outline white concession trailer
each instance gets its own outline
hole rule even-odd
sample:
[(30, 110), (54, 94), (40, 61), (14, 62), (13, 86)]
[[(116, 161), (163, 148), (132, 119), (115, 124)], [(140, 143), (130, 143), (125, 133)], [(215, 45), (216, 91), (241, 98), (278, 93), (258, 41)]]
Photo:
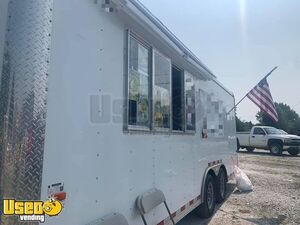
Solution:
[[(227, 113), (234, 105), (234, 95), (220, 84), (210, 70), (155, 17), (140, 3), (140, 2), (132, 0), (1, 0), (0, 5), (0, 145), (0, 199), (13, 198), (17, 200), (45, 200), (50, 196), (62, 196), (63, 210), (57, 217), (47, 217), (44, 224), (51, 225), (123, 225), (159, 225), (176, 223), (195, 208), (205, 217), (211, 216), (216, 202), (221, 202), (225, 197), (225, 184), (233, 172), (233, 165), (237, 163), (236, 146), (235, 112)], [(24, 224), (15, 216), (0, 215), (0, 225)], [(26, 222), (25, 224), (38, 224), (35, 222)]]

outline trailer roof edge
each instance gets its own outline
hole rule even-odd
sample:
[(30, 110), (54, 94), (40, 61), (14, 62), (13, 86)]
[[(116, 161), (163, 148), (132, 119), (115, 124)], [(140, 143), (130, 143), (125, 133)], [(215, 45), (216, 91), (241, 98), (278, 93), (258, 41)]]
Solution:
[[(216, 76), (211, 72), (205, 64), (201, 62), (201, 61), (188, 47), (177, 38), (175, 34), (174, 34), (148, 9), (138, 0), (113, 0), (116, 4), (124, 6), (128, 6), (128, 2), (130, 3), (140, 12), (156, 27), (172, 42), (176, 45), (177, 49), (178, 48), (187, 55), (189, 59), (190, 59), (207, 73), (214, 82), (223, 89), (231, 95), (234, 96), (234, 94), (226, 88), (223, 84), (218, 81)], [(139, 18), (142, 19), (144, 18)]]
[(208, 68), (204, 63), (202, 63), (200, 59), (183, 43), (176, 37), (176, 35), (171, 32), (155, 15), (148, 9), (138, 0), (127, 0), (130, 2), (139, 10), (153, 23), (171, 40), (174, 44), (184, 52), (194, 61), (200, 66), (208, 72), (212, 77), (216, 78), (216, 77)]

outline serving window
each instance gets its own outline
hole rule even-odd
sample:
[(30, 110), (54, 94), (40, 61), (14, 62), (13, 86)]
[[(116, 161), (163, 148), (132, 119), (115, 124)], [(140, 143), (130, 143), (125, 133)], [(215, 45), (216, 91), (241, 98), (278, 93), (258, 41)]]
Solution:
[(164, 55), (129, 32), (128, 33), (128, 47), (127, 58), (128, 66), (127, 85), (126, 112), (127, 124), (126, 128), (130, 130), (135, 130), (158, 131), (167, 132), (174, 131), (182, 133), (186, 132), (195, 131), (195, 88), (194, 79), (191, 74), (172, 64), (171, 59)]

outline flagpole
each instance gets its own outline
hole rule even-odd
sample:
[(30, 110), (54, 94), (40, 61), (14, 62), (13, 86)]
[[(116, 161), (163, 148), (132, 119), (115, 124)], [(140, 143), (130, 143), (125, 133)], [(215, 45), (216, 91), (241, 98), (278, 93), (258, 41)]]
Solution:
[[(235, 104), (233, 108), (232, 108), (226, 113), (228, 114), (233, 110), (246, 98), (249, 93), (253, 88), (248, 92), (247, 93), (240, 101), (237, 101), (239, 102)], [(276, 65), (272, 70), (259, 81), (259, 83), (263, 80), (269, 77), (278, 67)]]

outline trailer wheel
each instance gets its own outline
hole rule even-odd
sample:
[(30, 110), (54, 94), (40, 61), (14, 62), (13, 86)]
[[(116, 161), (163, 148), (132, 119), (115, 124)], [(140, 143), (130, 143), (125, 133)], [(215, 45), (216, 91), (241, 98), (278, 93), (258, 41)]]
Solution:
[(299, 154), (300, 153), (300, 149), (296, 148), (289, 148), (288, 151), (289, 154), (294, 156)]
[(201, 217), (205, 218), (209, 218), (214, 212), (215, 207), (216, 203), (215, 183), (214, 179), (212, 175), (208, 174), (205, 183), (204, 197), (204, 201), (199, 207), (199, 213)]
[(271, 154), (276, 155), (278, 156), (282, 154), (282, 150), (283, 148), (281, 144), (279, 143), (273, 142), (275, 143), (271, 143), (270, 146), (270, 150)]
[(221, 168), (218, 175), (216, 179), (216, 200), (218, 203), (222, 203), (226, 198), (226, 185), (227, 181), (226, 176), (226, 172), (224, 168)]

